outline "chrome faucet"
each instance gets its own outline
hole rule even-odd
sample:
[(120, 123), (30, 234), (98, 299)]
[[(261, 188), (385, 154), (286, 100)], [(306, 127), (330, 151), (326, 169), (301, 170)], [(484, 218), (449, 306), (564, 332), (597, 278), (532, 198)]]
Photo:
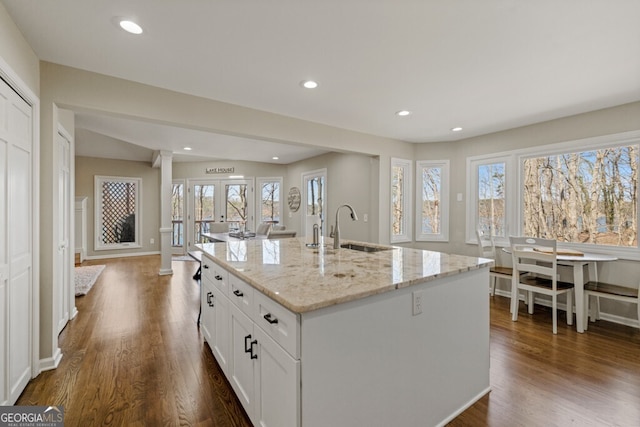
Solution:
[(337, 208), (336, 212), (335, 225), (335, 229), (332, 231), (333, 243), (334, 250), (340, 248), (340, 238), (339, 217), (339, 212), (342, 207), (346, 207), (349, 208), (351, 217), (353, 221), (359, 220), (358, 219), (357, 215), (353, 207), (348, 204), (343, 204)]

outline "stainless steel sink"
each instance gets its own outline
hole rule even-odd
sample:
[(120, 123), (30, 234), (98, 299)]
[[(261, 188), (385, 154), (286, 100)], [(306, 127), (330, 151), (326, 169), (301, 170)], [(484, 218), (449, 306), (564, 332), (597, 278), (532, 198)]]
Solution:
[(388, 250), (393, 249), (388, 247), (383, 247), (369, 246), (353, 243), (345, 243), (340, 245), (341, 248), (349, 249), (364, 252), (376, 252)]

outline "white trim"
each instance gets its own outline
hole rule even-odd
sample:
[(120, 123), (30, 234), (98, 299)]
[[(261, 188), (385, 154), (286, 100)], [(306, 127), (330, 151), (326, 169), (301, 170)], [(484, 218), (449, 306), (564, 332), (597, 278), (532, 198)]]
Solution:
[[(433, 161), (416, 161), (416, 210), (415, 237), (416, 241), (430, 241), (449, 242), (449, 226), (450, 208), (449, 204), (450, 196), (450, 160), (435, 160)], [(422, 210), (423, 196), (422, 191), (424, 187), (422, 172), (423, 168), (439, 168), (441, 172), (440, 175), (440, 198), (439, 202), (440, 208), (440, 233), (422, 233)]]
[(60, 348), (56, 348), (53, 356), (51, 357), (40, 360), (40, 372), (56, 369), (59, 365), (63, 355)]
[(31, 149), (32, 163), (32, 216), (31, 269), (32, 297), (31, 302), (32, 312), (30, 329), (32, 333), (31, 350), (31, 377), (35, 378), (41, 372), (40, 347), (40, 319), (40, 283), (39, 279), (40, 273), (39, 255), (40, 251), (40, 161), (40, 99), (20, 77), (6, 61), (0, 55), (0, 77), (6, 81), (32, 108), (32, 145)]
[(155, 251), (151, 252), (147, 252), (127, 253), (123, 253), (103, 255), (99, 255), (87, 256), (87, 260), (109, 259), (116, 258), (133, 257), (142, 256), (155, 255), (159, 255), (162, 253), (159, 251)]
[[(389, 208), (390, 217), (389, 226), (391, 243), (400, 243), (411, 242), (413, 233), (412, 228), (413, 221), (412, 216), (412, 200), (413, 193), (411, 188), (413, 180), (413, 161), (411, 160), (396, 158), (390, 158), (390, 164), (389, 189), (390, 193)], [(403, 225), (404, 233), (396, 235), (393, 232), (393, 178), (394, 174), (393, 171), (394, 167), (400, 167), (404, 168), (405, 172), (404, 188), (402, 189), (403, 199), (403, 203), (402, 207), (403, 213)]]

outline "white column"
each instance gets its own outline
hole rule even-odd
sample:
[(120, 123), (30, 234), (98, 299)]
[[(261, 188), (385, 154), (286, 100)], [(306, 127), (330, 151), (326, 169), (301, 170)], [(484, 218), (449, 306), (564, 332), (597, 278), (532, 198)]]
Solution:
[(154, 160), (154, 165), (160, 164), (161, 172), (161, 184), (160, 189), (161, 193), (160, 202), (160, 231), (161, 265), (159, 275), (169, 275), (173, 274), (171, 262), (172, 260), (172, 254), (171, 235), (172, 231), (171, 218), (172, 177), (172, 153), (168, 151), (160, 151)]

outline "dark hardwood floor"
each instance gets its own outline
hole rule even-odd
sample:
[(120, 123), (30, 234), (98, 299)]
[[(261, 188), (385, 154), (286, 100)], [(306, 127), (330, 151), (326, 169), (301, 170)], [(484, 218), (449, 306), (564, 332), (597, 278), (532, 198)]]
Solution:
[[(198, 267), (195, 262), (173, 261), (173, 276), (158, 276), (160, 261), (159, 255), (85, 262), (85, 264), (106, 264), (106, 268), (89, 294), (75, 299), (79, 313), (59, 335), (63, 358), (57, 370), (44, 372), (30, 382), (18, 401), (17, 405), (64, 405), (66, 426), (93, 426), (98, 425), (131, 426), (189, 425), (198, 426), (246, 426), (250, 423), (197, 328), (199, 286), (191, 277)], [(602, 321), (590, 325), (588, 333), (578, 334), (560, 315), (558, 336), (551, 333), (551, 315), (547, 309), (537, 306), (534, 316), (527, 315), (522, 305), (518, 322), (510, 321), (508, 301), (505, 297), (489, 297), (491, 306), (491, 392), (453, 421), (449, 426), (611, 426), (640, 427), (640, 330)]]

